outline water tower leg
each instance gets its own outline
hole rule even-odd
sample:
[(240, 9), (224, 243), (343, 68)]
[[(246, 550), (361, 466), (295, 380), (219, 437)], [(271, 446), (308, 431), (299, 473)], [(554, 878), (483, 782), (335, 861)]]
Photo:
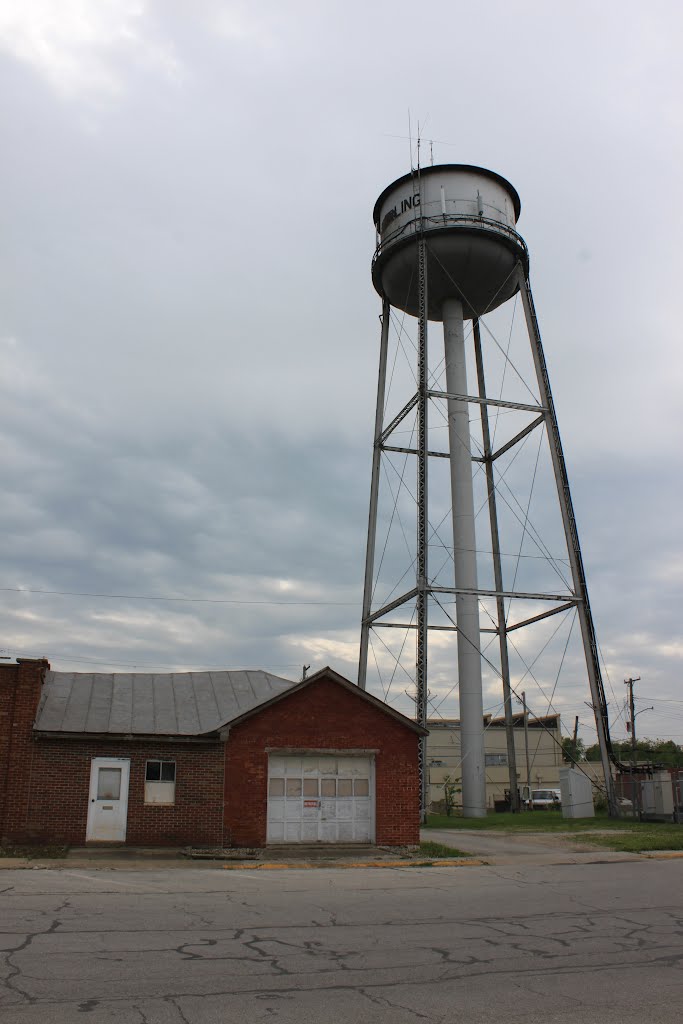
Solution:
[[(486, 795), (482, 685), (478, 599), (476, 593), (457, 593), (456, 598), (456, 619), (458, 630), (458, 655), (463, 813), (465, 817), (483, 817), (486, 813)], [(448, 399), (448, 416), (453, 527), (455, 585), (457, 589), (478, 590), (472, 468), (468, 402)], [(463, 306), (459, 300), (447, 299), (443, 306), (446, 385), (448, 394), (468, 395), (464, 334)]]
[(381, 454), (381, 435), (383, 427), (386, 381), (387, 356), (391, 309), (389, 301), (385, 298), (382, 306), (380, 355), (371, 482), (371, 489), (366, 554), (365, 573), (359, 660), (358, 684), (361, 689), (366, 689), (371, 604), (374, 578), (374, 569)]
[(591, 612), (583, 563), (565, 463), (540, 333), (529, 281), (522, 268), (518, 267), (518, 282), (524, 310), (541, 400), (546, 409), (546, 424), (551, 457), (564, 529), (575, 594), (578, 598), (577, 611), (582, 636), (587, 669), (610, 816), (618, 818), (619, 812), (611, 769), (608, 713), (600, 667), (597, 641)]

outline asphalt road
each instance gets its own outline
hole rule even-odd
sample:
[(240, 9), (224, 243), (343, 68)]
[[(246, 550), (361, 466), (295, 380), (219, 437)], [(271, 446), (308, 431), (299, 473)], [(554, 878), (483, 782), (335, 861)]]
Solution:
[(471, 867), (228, 871), (216, 868), (127, 871), (106, 869), (8, 870), (0, 872), (0, 1021), (4, 1024), (232, 1024), (314, 1024), (453, 1022), (660, 1024), (680, 1021), (683, 1002), (683, 861), (638, 861), (580, 864)]

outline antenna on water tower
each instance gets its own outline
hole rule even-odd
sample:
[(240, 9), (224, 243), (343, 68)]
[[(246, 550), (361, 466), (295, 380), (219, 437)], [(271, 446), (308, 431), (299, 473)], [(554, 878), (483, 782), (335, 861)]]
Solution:
[[(518, 801), (510, 661), (511, 633), (562, 612), (577, 612), (610, 807), (614, 808), (607, 713), (595, 635), (565, 465), (529, 279), (529, 252), (516, 227), (521, 205), (516, 189), (501, 175), (481, 167), (459, 164), (420, 166), (420, 141), (418, 128), (417, 167), (384, 189), (374, 207), (377, 246), (372, 265), (372, 283), (382, 299), (380, 357), (360, 648), (359, 687), (367, 687), (369, 638), (385, 628), (412, 630), (415, 637), (415, 718), (425, 727), (429, 697), (427, 682), (429, 633), (436, 628), (457, 637), (457, 685), (459, 693), (463, 814), (467, 817), (484, 817), (487, 809), (481, 664), (502, 682), (511, 799)], [(497, 459), (518, 448), (539, 428), (546, 431), (569, 574), (553, 591), (520, 587), (517, 573), (504, 572), (499, 521), (501, 473)], [(386, 453), (400, 453), (406, 464), (412, 456), (416, 473), (414, 496), (416, 543), (409, 578), (405, 572), (384, 600), (379, 600), (375, 572), (380, 473)], [(485, 318), (514, 297), (520, 297), (536, 386), (522, 401), (488, 397), (486, 362), (495, 352)], [(416, 390), (396, 414), (385, 423), (389, 332), (394, 308), (417, 320), (416, 363), (411, 371)], [(429, 519), (430, 492), (428, 467), (437, 459), (448, 460), (453, 543), (447, 554), (452, 579), (444, 586), (429, 561), (430, 545), (439, 529)], [(485, 476), (491, 582), (480, 584), (472, 465)], [(497, 449), (488, 418), (503, 412), (526, 417), (526, 424)], [(429, 411), (439, 403), (447, 413), (448, 451), (437, 451), (430, 438)], [(441, 365), (428, 352), (428, 321), (443, 324), (445, 388), (437, 386)], [(422, 739), (420, 760), (423, 817), (427, 807), (426, 745)], [(497, 665), (483, 650), (483, 632), (498, 640)], [(473, 455), (470, 416), (480, 416), (479, 453)], [(480, 625), (480, 607), (486, 608), (493, 628)], [(477, 386), (474, 394), (468, 384), (468, 362)], [(440, 623), (430, 623), (430, 608), (441, 613)], [(449, 596), (456, 606), (452, 616), (443, 605)], [(523, 523), (522, 543), (530, 529), (527, 514)], [(400, 431), (411, 434), (407, 444)], [(394, 494), (393, 518), (398, 500)]]

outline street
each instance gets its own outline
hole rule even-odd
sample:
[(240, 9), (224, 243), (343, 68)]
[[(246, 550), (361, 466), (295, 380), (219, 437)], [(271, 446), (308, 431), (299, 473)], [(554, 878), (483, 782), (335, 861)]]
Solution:
[(86, 1020), (87, 1024), (203, 1024), (269, 1021), (285, 1024), (487, 1022), (666, 1024), (680, 1019), (683, 996), (683, 861), (644, 860), (620, 862), (462, 867), (241, 871), (212, 866), (146, 870), (78, 869), (0, 871), (0, 947), (3, 951), (0, 1015), (3, 1024), (60, 1024)]

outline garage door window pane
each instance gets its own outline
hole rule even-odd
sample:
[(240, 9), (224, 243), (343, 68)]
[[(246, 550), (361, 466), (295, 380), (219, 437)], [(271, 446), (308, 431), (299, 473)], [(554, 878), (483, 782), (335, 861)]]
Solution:
[(321, 782), (321, 795), (324, 797), (336, 797), (336, 779), (323, 779)]
[(97, 800), (118, 800), (120, 797), (121, 783), (121, 768), (99, 768), (98, 777)]
[(302, 782), (300, 778), (286, 778), (286, 797), (300, 797), (302, 792)]
[(283, 797), (285, 789), (285, 780), (282, 778), (271, 778), (269, 781), (269, 795), (275, 797)]
[(303, 781), (303, 793), (304, 797), (317, 797), (319, 790), (318, 779), (305, 779)]
[(354, 782), (354, 796), (367, 797), (369, 794), (369, 779), (356, 779)]
[(339, 779), (337, 786), (337, 793), (339, 797), (348, 797), (352, 796), (353, 784), (351, 779)]

